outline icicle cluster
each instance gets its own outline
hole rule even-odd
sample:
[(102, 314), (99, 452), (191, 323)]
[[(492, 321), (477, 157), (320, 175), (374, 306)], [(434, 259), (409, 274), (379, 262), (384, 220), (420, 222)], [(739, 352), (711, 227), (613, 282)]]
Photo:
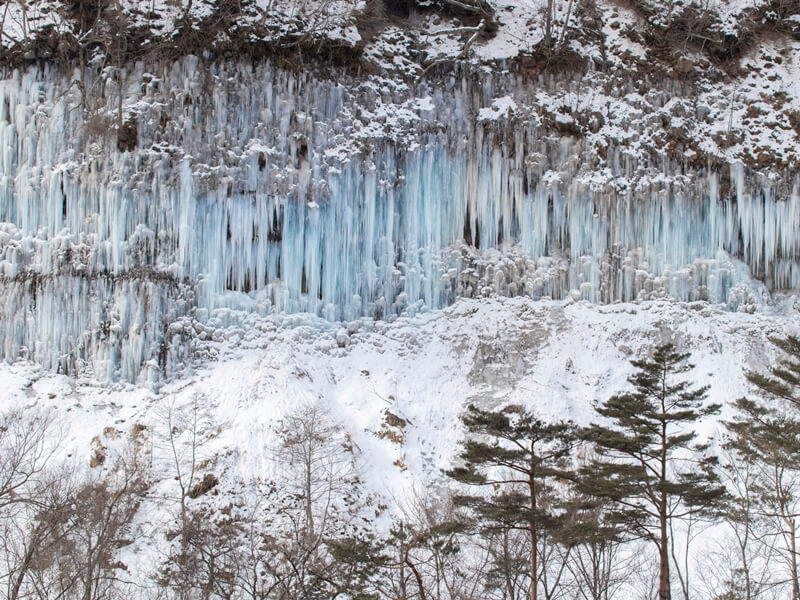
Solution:
[[(248, 311), (312, 312), (334, 321), (368, 316), (380, 318), (448, 304), (459, 296), (492, 292), (559, 298), (569, 295), (604, 303), (663, 296), (736, 305), (759, 292), (747, 268), (773, 288), (800, 289), (800, 196), (796, 190), (781, 197), (768, 180), (749, 177), (740, 164), (721, 174), (729, 191), (720, 193), (720, 173), (683, 172), (632, 163), (622, 148), (609, 147), (606, 157), (587, 161), (581, 139), (549, 135), (532, 112), (486, 118), (486, 109), (500, 93), (511, 93), (522, 106), (537, 90), (514, 79), (480, 84), (467, 75), (415, 90), (386, 82), (340, 81), (280, 70), (268, 64), (209, 64), (187, 57), (155, 75), (138, 66), (125, 74), (121, 91), (112, 77), (94, 79), (95, 99), (80, 97), (71, 78), (45, 68), (7, 74), (0, 84), (0, 356), (9, 360), (24, 356), (61, 371), (89, 370), (101, 378), (133, 380), (156, 377), (180, 342), (169, 325), (184, 314), (207, 315), (222, 307)], [(134, 133), (132, 148), (117, 143), (119, 129)]]

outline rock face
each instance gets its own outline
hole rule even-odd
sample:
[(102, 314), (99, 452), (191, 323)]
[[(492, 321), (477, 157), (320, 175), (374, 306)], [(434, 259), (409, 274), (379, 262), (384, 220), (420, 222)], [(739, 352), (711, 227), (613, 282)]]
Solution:
[[(592, 36), (568, 41), (575, 64), (559, 70), (516, 48), (508, 63), (497, 62), (505, 33), (501, 10), (494, 13), (492, 35), (471, 16), (426, 8), (419, 3), (388, 3), (381, 25), (366, 40), (363, 26), (349, 44), (371, 68), (365, 72), (328, 63), (298, 69), (283, 55), (247, 59), (214, 56), (152, 57), (116, 65), (104, 59), (79, 64), (74, 74), (51, 61), (4, 71), (0, 87), (0, 358), (26, 357), (62, 373), (90, 372), (101, 379), (154, 380), (185, 358), (206, 324), (241, 322), (249, 313), (310, 312), (329, 320), (384, 319), (449, 305), (457, 298), (492, 294), (585, 299), (599, 304), (666, 297), (721, 303), (734, 310), (768, 302), (771, 289), (800, 290), (800, 194), (797, 183), (796, 134), (790, 118), (798, 104), (797, 80), (780, 78), (800, 73), (798, 44), (790, 39), (762, 44), (739, 60), (744, 71), (731, 81), (712, 80), (716, 67), (706, 66), (707, 77), (670, 72), (646, 73), (644, 46), (620, 33), (620, 23), (640, 17), (602, 3), (593, 4), (605, 57), (600, 61)], [(420, 55), (418, 44), (426, 23), (434, 33)], [(505, 28), (514, 28), (519, 6), (510, 3)], [(361, 7), (361, 24), (370, 22), (368, 5)], [(355, 27), (344, 17), (339, 34)], [(445, 38), (459, 41), (447, 54)]]

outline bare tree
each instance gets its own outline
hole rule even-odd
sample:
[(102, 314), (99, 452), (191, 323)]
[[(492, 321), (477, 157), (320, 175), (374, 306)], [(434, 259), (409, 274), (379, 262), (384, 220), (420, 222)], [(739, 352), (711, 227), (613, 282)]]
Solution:
[(567, 592), (566, 586), (562, 585), (562, 580), (568, 572), (568, 564), (574, 545), (572, 541), (564, 538), (557, 532), (543, 530), (538, 540), (537, 552), (541, 567), (538, 577), (538, 583), (542, 589), (542, 594), (545, 600), (555, 600), (563, 597)]
[(303, 527), (308, 543), (312, 545), (318, 544), (320, 536), (325, 529), (335, 499), (348, 490), (348, 484), (354, 474), (352, 458), (352, 446), (345, 435), (343, 428), (333, 420), (329, 413), (317, 405), (306, 405), (285, 416), (277, 430), (280, 441), (276, 456), (284, 467), (288, 485), (302, 498), (304, 513)]
[(318, 38), (335, 27), (345, 25), (352, 16), (358, 7), (358, 2), (354, 0), (347, 0), (336, 2), (329, 0), (270, 0), (265, 8), (257, 8), (261, 15), (260, 25), (275, 33), (281, 45), (289, 48), (306, 44)]
[[(7, 582), (7, 599), (12, 600), (30, 596), (44, 588), (40, 585), (42, 578), (41, 567), (52, 547), (60, 544), (65, 532), (61, 526), (63, 516), (72, 508), (75, 490), (74, 479), (74, 469), (62, 464), (56, 465), (38, 483), (34, 492), (36, 499), (35, 503), (28, 503), (18, 506), (19, 510), (5, 518), (3, 522), (3, 538), (8, 569)], [(68, 589), (72, 587), (74, 579), (64, 587)]]
[(187, 506), (187, 500), (195, 482), (198, 459), (199, 442), (198, 437), (198, 397), (193, 397), (188, 415), (177, 413), (174, 400), (170, 400), (166, 413), (167, 438), (178, 490), (177, 502), (179, 503), (179, 511), (181, 538), (181, 545), (184, 551), (188, 543), (185, 532), (188, 528), (189, 518)]
[(124, 454), (111, 464), (104, 474), (92, 477), (77, 489), (71, 509), (62, 523), (63, 532), (60, 551), (66, 567), (76, 576), (81, 600), (99, 600), (108, 598), (110, 590), (120, 581), (120, 575), (128, 569), (117, 557), (117, 550), (132, 542), (132, 524), (147, 485), (146, 475), (136, 450), (129, 446)]
[[(0, 48), (6, 40), (12, 45), (23, 41), (27, 41), (27, 4), (21, 0), (10, 0), (5, 2), (2, 8), (2, 15), (0, 15)], [(18, 21), (23, 34), (23, 40), (18, 40), (7, 32), (9, 27), (5, 24)], [(16, 10), (11, 7), (14, 5), (18, 6)], [(16, 12), (19, 12), (19, 16), (17, 16)]]
[(489, 558), (489, 564), (484, 582), (487, 596), (493, 598), (500, 598), (504, 600), (520, 600), (530, 597), (530, 588), (532, 584), (528, 570), (528, 563), (531, 552), (530, 547), (530, 540), (519, 531), (504, 528), (499, 530), (482, 532), (480, 543), (487, 553)]
[(236, 518), (239, 530), (234, 542), (233, 570), (233, 584), (238, 596), (251, 600), (265, 600), (276, 597), (280, 591), (286, 589), (292, 575), (282, 557), (282, 544), (278, 537), (271, 508), (282, 502), (277, 486), (273, 483), (256, 482), (247, 492)]
[(57, 450), (60, 433), (54, 425), (54, 420), (51, 414), (34, 411), (29, 412), (19, 409), (13, 409), (2, 416), (2, 425), (0, 425), (0, 511), (12, 504), (20, 502), (30, 502), (34, 500), (24, 489), (34, 486)]
[(360, 498), (360, 483), (354, 461), (354, 446), (349, 436), (327, 411), (318, 405), (311, 404), (301, 406), (284, 417), (277, 428), (279, 444), (276, 450), (276, 458), (281, 466), (277, 484), (284, 487), (289, 496), (279, 509), (275, 522), (284, 533), (280, 542), (282, 556), (292, 573), (282, 585), (290, 598), (311, 599), (323, 588), (330, 586), (335, 564), (325, 546), (326, 539), (340, 537), (350, 529), (359, 505), (363, 506), (364, 498)]
[(65, 495), (61, 493), (63, 484), (68, 478), (54, 476), (54, 456), (58, 448), (62, 432), (55, 426), (52, 414), (30, 409), (12, 409), (4, 414), (0, 428), (0, 538), (3, 548), (3, 567), (0, 571), (0, 581), (5, 585), (7, 598), (16, 600), (24, 591), (24, 585), (31, 568), (43, 546), (50, 542), (53, 534), (51, 521), (48, 516), (62, 507), (65, 501)]
[(636, 600), (652, 600), (658, 596), (659, 585), (660, 581), (660, 575), (657, 562), (652, 560), (654, 552), (650, 546), (638, 539), (635, 543), (638, 547), (637, 550), (642, 560), (638, 561), (637, 568), (632, 570), (631, 575), (625, 586), (624, 590), (627, 594), (622, 598), (633, 598)]
[(464, 534), (464, 517), (457, 512), (449, 489), (437, 492), (421, 488), (414, 488), (402, 508), (403, 518), (410, 532), (408, 548), (404, 558), (420, 572), (432, 598), (475, 598), (480, 596), (486, 567), (486, 555), (480, 552), (472, 552), (473, 548), (463, 551), (465, 545), (469, 545), (469, 540)]
[(695, 569), (698, 591), (702, 593), (702, 597), (717, 600), (743, 600), (747, 598), (765, 600), (776, 600), (783, 597), (782, 589), (785, 585), (778, 583), (775, 561), (780, 559), (775, 551), (775, 538), (765, 538), (759, 541), (754, 540), (747, 552), (747, 566), (743, 568), (740, 541), (736, 534), (726, 532), (725, 536), (718, 534), (708, 541), (699, 557)]
[(126, 568), (118, 559), (118, 550), (132, 541), (134, 518), (148, 483), (140, 453), (141, 447), (130, 439), (115, 460), (106, 460), (102, 468), (94, 468), (87, 474), (80, 473), (76, 467), (61, 469), (51, 477), (41, 481), (36, 509), (26, 516), (21, 528), (20, 561), (10, 589), (9, 598), (29, 597), (54, 599), (63, 598), (86, 600), (107, 599), (118, 588)]
[(572, 577), (572, 587), (576, 597), (586, 600), (607, 600), (614, 597), (616, 593), (630, 577), (636, 566), (635, 554), (625, 553), (621, 540), (602, 535), (600, 536), (590, 536), (574, 547), (567, 564)]
[(175, 493), (164, 498), (173, 504), (177, 513), (175, 517), (176, 527), (166, 534), (170, 540), (177, 538), (179, 546), (170, 551), (160, 577), (162, 583), (169, 586), (184, 597), (192, 590), (207, 585), (198, 579), (208, 580), (209, 573), (202, 574), (197, 553), (203, 554), (205, 547), (213, 537), (207, 537), (203, 527), (202, 514), (202, 507), (191, 508), (190, 501), (214, 485), (216, 480), (212, 474), (205, 474), (209, 478), (205, 486), (198, 473), (200, 462), (204, 460), (203, 447), (209, 436), (203, 433), (200, 413), (201, 397), (195, 394), (186, 405), (179, 405), (175, 397), (168, 398), (162, 408), (163, 429), (160, 438), (162, 446), (159, 456), (164, 462), (163, 468), (173, 474), (172, 478), (175, 483)]
[(40, 583), (50, 578), (41, 572), (41, 564), (53, 546), (59, 544), (62, 536), (61, 518), (72, 507), (75, 489), (74, 482), (74, 468), (70, 465), (53, 461), (38, 475), (35, 482), (26, 487), (18, 497), (18, 501), (5, 507), (0, 518), (0, 537), (3, 549), (2, 554), (3, 568), (0, 572), (0, 580), (4, 585), (6, 599), (13, 600), (33, 596), (48, 597), (40, 591), (47, 588)]
[(670, 522), (669, 527), (670, 556), (672, 560), (673, 572), (678, 581), (683, 599), (689, 600), (692, 589), (691, 581), (692, 571), (690, 567), (690, 545), (709, 527), (710, 521), (698, 519), (695, 515), (689, 515), (676, 527), (674, 523)]
[(739, 595), (745, 600), (753, 600), (761, 597), (773, 588), (774, 569), (769, 567), (776, 558), (775, 538), (769, 535), (769, 522), (761, 508), (762, 495), (760, 487), (761, 467), (747, 455), (736, 452), (735, 444), (727, 444), (723, 454), (723, 463), (720, 469), (721, 477), (729, 492), (729, 498), (722, 516), (730, 531), (729, 542), (720, 541), (716, 550), (712, 552), (714, 559), (706, 562), (705, 567), (697, 570), (705, 575), (706, 588), (715, 579), (718, 587)]
[(219, 483), (211, 473), (200, 476), (200, 465), (211, 461), (201, 457), (203, 444), (213, 432), (203, 426), (196, 397), (189, 406), (179, 408), (173, 399), (166, 407), (164, 417), (166, 425), (165, 448), (177, 490), (172, 500), (176, 508), (177, 528), (169, 533), (176, 541), (159, 574), (160, 582), (182, 598), (221, 598), (242, 597), (254, 600), (277, 599), (315, 599), (324, 590), (332, 591), (336, 565), (327, 549), (327, 541), (349, 530), (362, 501), (359, 497), (359, 481), (355, 474), (352, 445), (342, 427), (323, 409), (315, 405), (301, 407), (287, 415), (276, 428), (277, 441), (274, 453), (278, 474), (276, 482), (242, 481), (226, 484), (228, 503), (208, 502), (210, 489)]

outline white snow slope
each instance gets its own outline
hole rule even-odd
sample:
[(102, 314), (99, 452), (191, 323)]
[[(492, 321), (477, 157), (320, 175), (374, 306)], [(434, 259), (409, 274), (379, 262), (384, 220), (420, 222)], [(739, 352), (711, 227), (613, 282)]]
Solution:
[[(270, 480), (276, 468), (273, 452), (279, 419), (297, 406), (319, 405), (344, 427), (354, 443), (356, 458), (367, 492), (395, 510), (414, 489), (434, 490), (446, 482), (441, 470), (453, 464), (462, 432), (458, 416), (470, 401), (487, 408), (520, 403), (546, 419), (571, 419), (582, 425), (594, 420), (593, 405), (626, 388), (631, 359), (642, 356), (653, 344), (669, 340), (693, 356), (692, 381), (710, 386), (709, 400), (725, 405), (721, 416), (700, 425), (699, 432), (716, 442), (721, 434), (719, 419), (731, 416), (731, 402), (749, 392), (743, 369), (763, 370), (773, 358), (767, 336), (798, 332), (798, 298), (789, 298), (752, 314), (727, 312), (712, 304), (664, 301), (611, 305), (495, 297), (478, 300), (460, 300), (449, 308), (391, 322), (361, 320), (342, 327), (308, 315), (250, 317), (246, 327), (211, 331), (199, 352), (208, 357), (195, 373), (166, 385), (158, 391), (123, 384), (116, 387), (55, 375), (23, 362), (0, 366), (0, 409), (27, 407), (53, 411), (61, 428), (63, 453), (84, 466), (97, 448), (128, 437), (135, 426), (148, 428), (158, 491), (142, 508), (142, 540), (164, 538), (153, 535), (170, 519), (164, 498), (176, 493), (166, 436), (167, 409), (180, 410), (197, 402), (204, 474), (213, 473), (223, 481)], [(148, 542), (141, 541), (126, 550), (129, 575), (146, 580), (156, 558)], [(407, 421), (404, 427), (393, 426), (386, 421), (389, 412)]]

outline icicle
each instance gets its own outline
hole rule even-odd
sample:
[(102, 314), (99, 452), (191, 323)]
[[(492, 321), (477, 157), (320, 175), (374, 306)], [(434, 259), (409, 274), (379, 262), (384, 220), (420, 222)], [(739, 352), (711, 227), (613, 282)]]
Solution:
[[(139, 64), (126, 75), (131, 96), (123, 99), (126, 115), (136, 121), (139, 148), (118, 152), (114, 132), (97, 129), (115, 114), (116, 100), (109, 91), (108, 105), (87, 116), (70, 81), (47, 68), (10, 72), (0, 83), (0, 357), (11, 360), (24, 355), (50, 368), (129, 380), (153, 377), (153, 364), (166, 368), (182, 355), (173, 346), (183, 339), (175, 320), (190, 313), (200, 320), (220, 310), (310, 312), (331, 319), (382, 318), (445, 306), (459, 295), (494, 293), (560, 298), (571, 296), (595, 302), (633, 301), (668, 296), (681, 300), (710, 300), (734, 308), (765, 295), (747, 268), (774, 288), (800, 289), (800, 194), (797, 183), (788, 199), (769, 180), (758, 181), (740, 164), (730, 165), (731, 194), (724, 194), (716, 172), (690, 177), (654, 167), (638, 182), (631, 179), (641, 166), (619, 148), (609, 147), (606, 160), (586, 168), (581, 140), (543, 137), (535, 120), (515, 122), (508, 114), (489, 121), (476, 118), (501, 90), (525, 96), (536, 92), (512, 77), (479, 83), (466, 76), (449, 90), (421, 88), (418, 100), (396, 91), (375, 91), (363, 82), (320, 80), (262, 65), (207, 64), (192, 56), (149, 74)], [(390, 98), (402, 105), (403, 125), (376, 102)]]

